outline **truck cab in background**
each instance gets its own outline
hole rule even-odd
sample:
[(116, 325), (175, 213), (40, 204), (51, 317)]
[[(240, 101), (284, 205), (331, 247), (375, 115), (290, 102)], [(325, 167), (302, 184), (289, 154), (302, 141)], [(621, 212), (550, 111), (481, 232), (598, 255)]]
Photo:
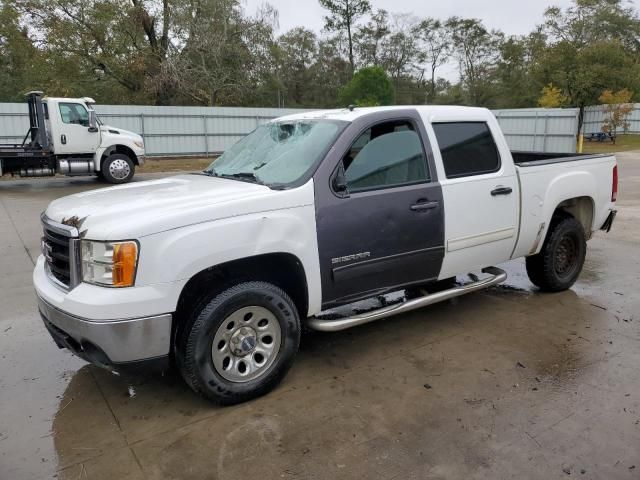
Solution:
[(99, 120), (93, 106), (96, 102), (89, 97), (77, 98), (42, 97), (42, 92), (27, 93), (30, 127), (21, 145), (0, 145), (0, 176), (7, 173), (24, 177), (52, 176), (57, 173), (70, 176), (85, 175), (96, 175), (113, 184), (127, 183), (133, 178), (136, 166), (144, 165), (144, 145), (142, 137), (135, 133), (105, 125)]

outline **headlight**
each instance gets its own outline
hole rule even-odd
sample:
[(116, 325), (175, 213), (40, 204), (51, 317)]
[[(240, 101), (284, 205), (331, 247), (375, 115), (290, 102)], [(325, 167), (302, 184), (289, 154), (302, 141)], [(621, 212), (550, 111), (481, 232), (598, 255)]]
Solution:
[(136, 274), (138, 255), (138, 245), (136, 241), (108, 242), (81, 240), (82, 277), (84, 282), (102, 286), (121, 287), (128, 287), (133, 286)]
[(136, 140), (132, 142), (139, 148), (142, 149), (144, 149), (144, 142), (141, 140)]

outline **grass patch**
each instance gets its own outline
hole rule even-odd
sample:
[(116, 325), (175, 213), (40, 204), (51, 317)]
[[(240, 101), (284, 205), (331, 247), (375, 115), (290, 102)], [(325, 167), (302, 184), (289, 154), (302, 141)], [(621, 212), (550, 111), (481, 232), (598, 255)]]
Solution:
[(170, 172), (189, 171), (202, 171), (213, 162), (213, 157), (205, 158), (188, 157), (176, 158), (156, 159), (147, 157), (144, 166), (136, 169), (140, 173)]
[(628, 134), (626, 135), (618, 135), (616, 139), (616, 143), (614, 144), (609, 141), (607, 142), (590, 142), (585, 139), (583, 146), (583, 153), (611, 153), (635, 150), (640, 150), (640, 135), (634, 134)]

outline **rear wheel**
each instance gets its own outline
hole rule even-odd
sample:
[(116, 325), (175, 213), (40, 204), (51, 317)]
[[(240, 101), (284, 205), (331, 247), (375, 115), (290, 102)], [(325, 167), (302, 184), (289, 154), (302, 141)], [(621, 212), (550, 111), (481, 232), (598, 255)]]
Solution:
[(127, 155), (116, 153), (108, 156), (102, 163), (101, 168), (102, 178), (108, 182), (114, 184), (128, 183), (133, 178), (135, 171), (135, 166), (132, 160)]
[(264, 282), (248, 282), (238, 284), (221, 292), (195, 308), (191, 318), (178, 337), (176, 348), (176, 358), (183, 377), (193, 390), (213, 401), (222, 404), (232, 404), (242, 402), (267, 393), (279, 383), (291, 366), (300, 343), (300, 320), (295, 305), (286, 293), (274, 285)]
[(552, 292), (566, 290), (574, 284), (582, 270), (586, 254), (586, 242), (584, 230), (581, 223), (572, 217), (561, 217), (553, 220), (540, 253), (526, 258), (527, 273), (530, 281), (543, 290)]

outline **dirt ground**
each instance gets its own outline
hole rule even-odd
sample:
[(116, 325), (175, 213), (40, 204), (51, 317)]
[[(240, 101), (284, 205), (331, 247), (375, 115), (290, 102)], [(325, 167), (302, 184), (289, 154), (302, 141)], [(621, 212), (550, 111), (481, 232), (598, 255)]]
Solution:
[(181, 158), (163, 158), (161, 159), (147, 158), (143, 166), (137, 169), (138, 173), (178, 172), (181, 171), (202, 171), (211, 164), (214, 158), (183, 157)]
[[(574, 289), (556, 294), (541, 294), (528, 282), (521, 259), (503, 265), (510, 275), (505, 285), (340, 333), (306, 335), (295, 365), (281, 386), (265, 397), (234, 407), (218, 408), (195, 396), (174, 373), (156, 377), (117, 376), (89, 365), (54, 345), (39, 317), (30, 277), (40, 246), (39, 214), (54, 197), (105, 186), (92, 178), (5, 181), (0, 188), (0, 480), (58, 479), (360, 479), (640, 479), (640, 152), (619, 154), (621, 184), (617, 219), (611, 234), (598, 233), (589, 245), (585, 269)], [(166, 174), (141, 173), (136, 180), (159, 178)]]

